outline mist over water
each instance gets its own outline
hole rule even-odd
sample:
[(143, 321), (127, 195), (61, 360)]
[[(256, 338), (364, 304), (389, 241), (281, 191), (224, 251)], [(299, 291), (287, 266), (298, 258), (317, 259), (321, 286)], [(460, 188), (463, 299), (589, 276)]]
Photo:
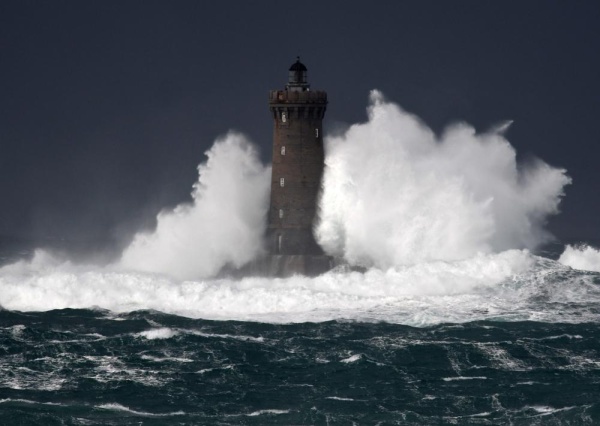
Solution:
[[(242, 134), (232, 132), (219, 139), (207, 153), (207, 160), (199, 166), (199, 178), (193, 189), (191, 202), (159, 214), (155, 231), (138, 234), (117, 263), (106, 267), (78, 265), (38, 249), (32, 261), (22, 261), (0, 268), (0, 306), (10, 310), (37, 311), (70, 308), (103, 308), (117, 313), (148, 309), (195, 318), (231, 319), (273, 322), (324, 321), (339, 318), (386, 321), (412, 325), (423, 325), (494, 318), (575, 321), (594, 320), (600, 315), (589, 310), (590, 317), (581, 316), (578, 303), (600, 301), (594, 276), (572, 271), (575, 261), (556, 262), (532, 255), (529, 250), (549, 237), (542, 227), (547, 216), (556, 213), (564, 187), (571, 181), (564, 171), (539, 161), (528, 165), (517, 165), (515, 151), (503, 135), (506, 125), (479, 135), (467, 124), (455, 124), (439, 137), (417, 119), (373, 91), (367, 121), (350, 127), (344, 135), (327, 138), (326, 167), (316, 235), (327, 252), (345, 258), (348, 263), (369, 267), (364, 274), (341, 268), (315, 278), (297, 276), (286, 279), (248, 278), (236, 280), (215, 277), (226, 264), (237, 268), (261, 255), (269, 201), (270, 167), (261, 164), (256, 150)], [(573, 252), (572, 259), (586, 254)], [(539, 300), (552, 302), (551, 308)]]
[(525, 165), (517, 164), (515, 150), (503, 135), (508, 124), (479, 135), (469, 124), (460, 123), (450, 126), (439, 138), (417, 118), (394, 104), (386, 101), (379, 91), (371, 91), (367, 122), (353, 125), (342, 135), (328, 139), (320, 221), (316, 229), (318, 240), (328, 253), (344, 257), (349, 263), (387, 268), (437, 260), (449, 261), (469, 258), (479, 253), (495, 253), (514, 248), (533, 248), (547, 240), (549, 235), (543, 228), (547, 216), (556, 213), (563, 189), (571, 181), (563, 169), (554, 168), (540, 161)]

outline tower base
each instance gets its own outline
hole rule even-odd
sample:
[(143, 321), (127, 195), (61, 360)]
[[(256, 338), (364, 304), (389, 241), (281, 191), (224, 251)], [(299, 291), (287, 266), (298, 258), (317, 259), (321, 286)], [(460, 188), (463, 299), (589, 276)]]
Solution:
[(340, 263), (339, 259), (325, 255), (268, 255), (251, 262), (238, 270), (234, 270), (225, 271), (223, 275), (239, 278), (250, 276), (275, 277), (284, 278), (296, 275), (302, 275), (312, 277), (320, 275), (325, 273), (332, 269)]

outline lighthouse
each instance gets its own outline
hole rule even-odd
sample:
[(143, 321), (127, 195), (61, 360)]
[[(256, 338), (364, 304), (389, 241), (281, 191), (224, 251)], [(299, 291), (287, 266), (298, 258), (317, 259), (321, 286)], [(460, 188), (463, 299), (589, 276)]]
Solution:
[(326, 91), (310, 90), (307, 67), (298, 58), (289, 68), (287, 85), (281, 90), (270, 90), (269, 95), (269, 108), (273, 122), (273, 140), (270, 202), (267, 221), (266, 250), (262, 255), (240, 268), (225, 267), (220, 273), (224, 276), (242, 277), (253, 276), (286, 277), (294, 275), (303, 275), (314, 276), (322, 274), (338, 266), (346, 267), (342, 260), (325, 254), (317, 243), (313, 234), (313, 228), (318, 217), (318, 204), (324, 167), (323, 121), (328, 101)]
[(289, 67), (288, 82), (283, 90), (271, 90), (269, 94), (269, 107), (273, 121), (273, 141), (271, 186), (267, 241), (269, 254), (279, 256), (322, 256), (323, 254), (313, 235), (313, 227), (317, 212), (317, 205), (324, 165), (323, 131), (322, 124), (327, 105), (327, 93), (323, 91), (314, 91), (309, 88), (307, 67), (298, 59)]
[(317, 243), (313, 234), (313, 227), (317, 218), (318, 202), (324, 166), (323, 130), (322, 124), (328, 101), (326, 91), (312, 91), (308, 82), (308, 74), (306, 66), (298, 59), (289, 67), (288, 81), (283, 90), (270, 90), (269, 95), (269, 108), (273, 121), (273, 142), (271, 187), (266, 240), (267, 244), (265, 255), (236, 271), (226, 271), (236, 276), (256, 275), (274, 277), (288, 277), (292, 275), (318, 275), (326, 272), (339, 264), (339, 260), (326, 255)]

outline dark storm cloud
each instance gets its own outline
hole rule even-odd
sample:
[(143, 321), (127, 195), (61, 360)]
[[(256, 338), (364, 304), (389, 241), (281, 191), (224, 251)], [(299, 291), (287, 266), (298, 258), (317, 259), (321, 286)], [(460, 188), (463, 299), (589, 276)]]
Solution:
[(364, 121), (367, 92), (375, 87), (439, 131), (454, 120), (466, 120), (482, 131), (502, 120), (516, 120), (507, 137), (523, 156), (535, 155), (556, 166), (567, 168), (575, 183), (568, 188), (562, 215), (552, 220), (551, 230), (562, 238), (600, 238), (597, 220), (600, 204), (597, 194), (598, 170), (597, 114), (600, 110), (599, 5), (592, 2), (569, 4), (562, 2), (383, 2), (372, 5), (344, 2), (308, 3), (300, 10), (295, 3), (276, 2), (211, 4), (196, 2), (85, 2), (71, 1), (39, 2), (5, 1), (0, 4), (0, 187), (2, 198), (0, 234), (48, 238), (120, 241), (142, 226), (150, 226), (158, 210), (188, 199), (198, 164), (216, 136), (232, 128), (245, 132), (262, 147), (263, 159), (270, 161), (271, 124), (266, 102), (267, 90), (283, 86), (288, 66), (299, 53), (307, 65), (312, 86), (328, 90), (330, 102), (327, 119), (330, 124)]

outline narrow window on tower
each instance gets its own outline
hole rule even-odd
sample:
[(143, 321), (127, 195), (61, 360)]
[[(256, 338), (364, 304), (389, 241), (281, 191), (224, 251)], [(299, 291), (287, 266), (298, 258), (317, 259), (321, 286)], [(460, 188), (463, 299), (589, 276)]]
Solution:
[(285, 146), (282, 146), (281, 149), (281, 155), (285, 155), (286, 153), (286, 151)]
[(282, 243), (282, 235), (280, 234), (278, 234), (277, 243), (277, 249), (278, 253), (281, 253)]
[(318, 138), (319, 136), (319, 129), (317, 128), (315, 128), (315, 137)]
[(284, 215), (284, 211), (283, 209), (279, 209), (279, 218), (282, 219)]
[(283, 187), (284, 187), (285, 183), (285, 182), (284, 178), (280, 178), (280, 186)]
[(282, 112), (281, 116), (281, 120), (284, 124), (287, 120), (286, 113), (284, 112)]

